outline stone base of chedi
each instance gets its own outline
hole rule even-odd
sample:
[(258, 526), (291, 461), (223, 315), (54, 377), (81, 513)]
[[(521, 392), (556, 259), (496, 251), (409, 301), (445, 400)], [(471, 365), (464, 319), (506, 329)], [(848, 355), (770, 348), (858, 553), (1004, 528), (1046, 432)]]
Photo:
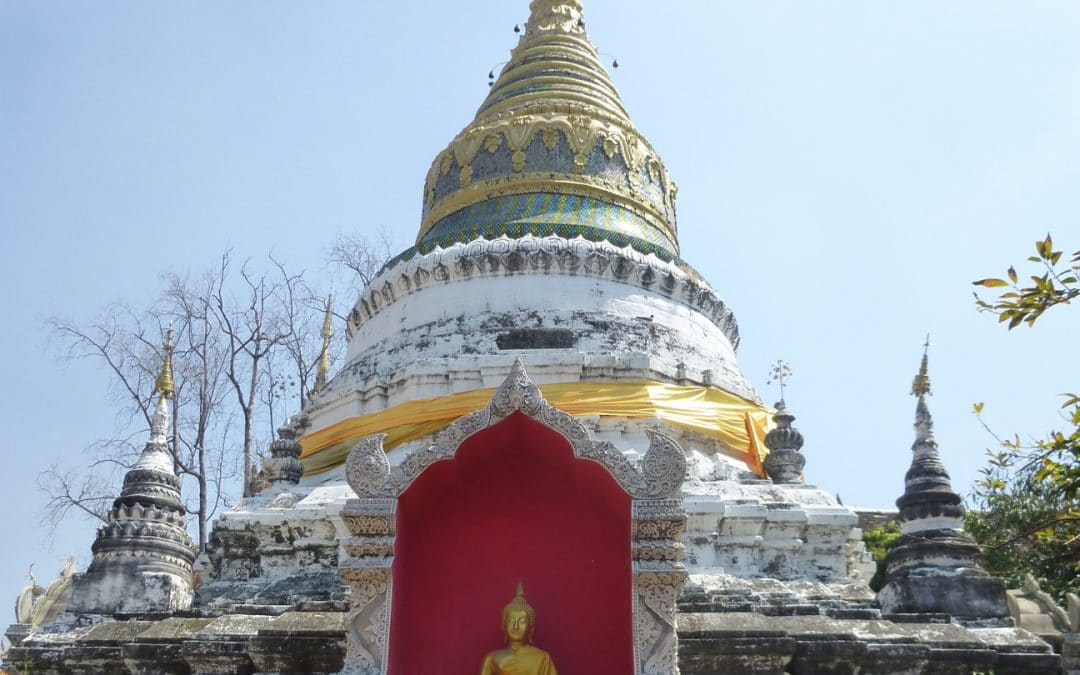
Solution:
[[(866, 568), (853, 513), (814, 488), (722, 474), (727, 466), (692, 457), (688, 465), (661, 459), (683, 452), (658, 436), (637, 463), (606, 454), (585, 426), (547, 406), (521, 369), (495, 395), (490, 407), (450, 428), (425, 451), (392, 465), (376, 452), (380, 438), (354, 451), (349, 471), (353, 489), (296, 485), (251, 499), (218, 522), (194, 607), (183, 612), (85, 617), (69, 615), (29, 636), (9, 652), (7, 663), (24, 671), (48, 673), (408, 673), (385, 665), (392, 648), (387, 609), (408, 581), (394, 587), (390, 553), (406, 545), (400, 519), (395, 518), (394, 496), (434, 466), (450, 467), (459, 442), (468, 454), (467, 439), (499, 432), (522, 414), (549, 425), (574, 443), (575, 453), (606, 466), (627, 490), (643, 499), (634, 510), (634, 562), (635, 665), (612, 672), (661, 673), (973, 673), (1054, 673), (1062, 661), (1042, 639), (1005, 621), (994, 627), (963, 625), (945, 613), (883, 614), (881, 603), (865, 584)], [(574, 657), (557, 619), (545, 619), (538, 643), (557, 665)], [(464, 655), (479, 671), (484, 654), (501, 646), (498, 634), (487, 649)], [(676, 501), (669, 500), (674, 488), (688, 512), (686, 535)], [(434, 606), (425, 605), (428, 620), (438, 613)], [(692, 477), (678, 488), (684, 470)], [(459, 640), (460, 627), (447, 634)]]

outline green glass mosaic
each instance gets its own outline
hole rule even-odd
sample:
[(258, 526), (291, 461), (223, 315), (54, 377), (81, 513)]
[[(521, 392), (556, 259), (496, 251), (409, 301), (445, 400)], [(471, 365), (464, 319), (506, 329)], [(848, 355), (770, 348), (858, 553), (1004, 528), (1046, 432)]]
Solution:
[(460, 230), (475, 231), (512, 224), (581, 226), (609, 230), (614, 237), (623, 236), (642, 240), (669, 250), (674, 248), (669, 239), (649, 222), (628, 210), (604, 201), (572, 194), (532, 193), (492, 198), (460, 210), (438, 221), (422, 239), (443, 239)]

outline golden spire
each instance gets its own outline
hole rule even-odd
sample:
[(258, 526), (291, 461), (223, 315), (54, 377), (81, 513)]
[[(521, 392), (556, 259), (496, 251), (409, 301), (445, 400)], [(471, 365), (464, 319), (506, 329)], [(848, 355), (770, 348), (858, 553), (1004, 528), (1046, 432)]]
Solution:
[(491, 233), (514, 225), (520, 238), (523, 227), (556, 225), (568, 239), (583, 231), (594, 237), (614, 234), (621, 247), (630, 236), (641, 249), (656, 247), (671, 253), (678, 253), (675, 202), (677, 190), (658, 154), (634, 125), (595, 45), (589, 40), (580, 0), (532, 0), (529, 18), (509, 59), (496, 78), (494, 69), (488, 74), (490, 90), (471, 123), (434, 159), (425, 181), (423, 215), (416, 241), (469, 241), (478, 232)]
[(607, 71), (601, 63), (598, 52), (586, 33), (582, 6), (575, 0), (533, 0), (530, 6), (530, 15), (518, 45), (512, 51), (511, 58), (491, 87), (491, 91), (478, 112), (477, 119), (530, 102), (559, 102), (564, 106), (574, 101), (599, 109), (625, 126), (631, 125), (629, 115)]
[(167, 328), (163, 348), (163, 355), (162, 367), (155, 383), (155, 393), (164, 399), (170, 399), (174, 394), (175, 389), (171, 371), (172, 369), (171, 359), (173, 350), (172, 338), (173, 334), (172, 322), (170, 322)]
[(911, 395), (922, 397), (931, 394), (931, 388), (930, 379), (928, 373), (928, 351), (930, 344), (930, 337), (928, 333), (926, 342), (924, 345), (924, 350), (919, 371), (912, 382)]
[(323, 340), (319, 358), (317, 363), (316, 380), (312, 393), (317, 395), (325, 388), (330, 368), (330, 362), (329, 353), (330, 341), (333, 335), (332, 316), (332, 294), (327, 297), (325, 308), (324, 322), (321, 332), (322, 340)]

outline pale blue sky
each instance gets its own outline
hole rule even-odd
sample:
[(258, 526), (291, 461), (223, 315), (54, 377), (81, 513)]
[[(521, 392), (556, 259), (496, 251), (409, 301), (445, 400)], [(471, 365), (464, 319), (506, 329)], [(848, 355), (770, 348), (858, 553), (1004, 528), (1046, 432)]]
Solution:
[[(770, 403), (777, 397), (765, 384), (770, 362), (783, 356), (796, 370), (788, 396), (806, 440), (807, 478), (851, 504), (888, 507), (900, 493), (909, 455), (914, 402), (907, 394), (926, 332), (933, 332), (931, 405), (944, 458), (960, 492), (968, 491), (991, 440), (968, 411), (974, 401), (986, 401), (988, 421), (1003, 433), (1040, 434), (1056, 423), (1057, 392), (1080, 389), (1076, 352), (1080, 307), (1047, 316), (1035, 330), (1006, 332), (972, 306), (970, 281), (1021, 262), (1048, 229), (1070, 251), (1080, 247), (1080, 2), (761, 2), (586, 0), (588, 29), (603, 53), (620, 59), (614, 78), (638, 127), (650, 138), (680, 186), (679, 221), (684, 255), (736, 310), (743, 337), (739, 365)], [(88, 563), (93, 524), (72, 521), (51, 549), (39, 543), (35, 474), (57, 458), (84, 462), (83, 447), (113, 430), (116, 412), (105, 398), (105, 375), (89, 364), (57, 365), (39, 319), (53, 313), (86, 318), (108, 300), (152, 298), (159, 270), (202, 269), (230, 243), (242, 255), (275, 254), (319, 274), (322, 250), (337, 231), (389, 229), (407, 246), (419, 225), (421, 184), (432, 157), (467, 123), (487, 91), (487, 72), (505, 59), (527, 14), (527, 0), (463, 0), (454, 3), (118, 2), (78, 3), (0, 0), (0, 219), (5, 245), (0, 407), (6, 496), (0, 562), (0, 604), (13, 600), (30, 561), (48, 579), (69, 552)]]

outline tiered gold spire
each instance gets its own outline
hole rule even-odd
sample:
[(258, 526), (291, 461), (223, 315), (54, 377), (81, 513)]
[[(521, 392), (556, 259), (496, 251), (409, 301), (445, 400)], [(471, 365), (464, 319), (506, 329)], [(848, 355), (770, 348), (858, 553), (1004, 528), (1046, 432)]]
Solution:
[(476, 120), (492, 117), (503, 111), (531, 102), (576, 102), (602, 111), (605, 116), (626, 126), (632, 126), (629, 115), (606, 69), (601, 65), (596, 47), (590, 42), (586, 33), (581, 3), (574, 0), (534, 0), (530, 7), (531, 13), (521, 40), (477, 113)]
[(529, 19), (518, 43), (473, 120), (434, 161), (425, 184), (423, 219), (417, 241), (466, 241), (468, 236), (519, 236), (527, 232), (593, 237), (646, 248), (655, 247), (673, 254), (678, 252), (675, 216), (675, 187), (658, 155), (633, 125), (617, 91), (587, 35), (579, 0), (533, 0)]
[(312, 392), (313, 395), (322, 392), (325, 388), (327, 384), (330, 367), (330, 361), (329, 352), (330, 342), (333, 335), (332, 317), (332, 295), (328, 295), (325, 306), (325, 312), (323, 325), (321, 331), (322, 345), (316, 371), (316, 380)]
[(172, 323), (170, 321), (165, 334), (163, 348), (163, 358), (161, 370), (156, 379), (155, 386), (155, 392), (161, 399), (171, 399), (175, 392), (175, 388), (172, 373), (172, 353), (174, 348), (172, 343), (173, 331)]
[(931, 385), (928, 373), (928, 351), (930, 344), (930, 339), (928, 334), (924, 349), (924, 353), (922, 357), (920, 368), (912, 383), (911, 394), (920, 398), (931, 394)]

